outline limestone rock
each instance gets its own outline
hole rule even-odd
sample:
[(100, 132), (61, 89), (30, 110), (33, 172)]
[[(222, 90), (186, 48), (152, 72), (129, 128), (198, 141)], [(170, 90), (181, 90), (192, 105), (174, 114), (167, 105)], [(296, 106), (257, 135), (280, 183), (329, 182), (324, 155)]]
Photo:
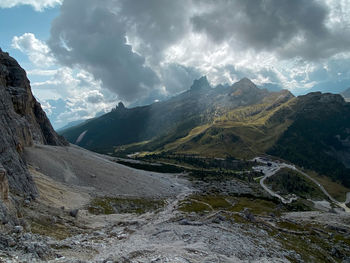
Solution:
[(6, 174), (6, 171), (2, 165), (0, 163), (0, 191), (1, 197), (3, 201), (7, 201), (8, 199), (8, 195), (9, 189), (8, 182)]
[(62, 146), (68, 144), (64, 138), (56, 134), (40, 105), (34, 97), (31, 91), (30, 83), (25, 72), (20, 66), (15, 59), (9, 56), (9, 54), (0, 50), (0, 163), (6, 172), (7, 177), (10, 190), (14, 193), (25, 196), (33, 196), (37, 195), (37, 190), (33, 181), (22, 158), (22, 153), (23, 147), (30, 146), (35, 142), (38, 143)]

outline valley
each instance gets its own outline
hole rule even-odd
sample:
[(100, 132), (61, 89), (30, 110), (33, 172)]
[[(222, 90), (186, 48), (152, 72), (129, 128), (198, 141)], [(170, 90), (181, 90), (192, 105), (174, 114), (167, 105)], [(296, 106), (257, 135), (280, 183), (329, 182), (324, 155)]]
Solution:
[(0, 262), (7, 262), (180, 262), (347, 262), (350, 258), (349, 157), (350, 105), (339, 95), (318, 92), (296, 97), (286, 90), (274, 92), (259, 88), (247, 77), (231, 85), (211, 87), (206, 77), (195, 80), (190, 89), (168, 100), (130, 109), (121, 103), (109, 113), (86, 121), (57, 134), (32, 92), (26, 73), (8, 53), (0, 52), (0, 133), (1, 198), (0, 203)]
[[(232, 160), (190, 159), (193, 164), (191, 168), (168, 165), (166, 169), (183, 169), (174, 173), (147, 172), (147, 166), (160, 166), (162, 162), (152, 163), (142, 161), (144, 170), (130, 168), (116, 163), (120, 159), (88, 152), (75, 146), (71, 146), (61, 149), (50, 146), (37, 146), (29, 149), (27, 155), (42, 154), (43, 149), (47, 160), (41, 164), (30, 162), (30, 171), (37, 185), (40, 197), (24, 204), (20, 211), (28, 224), (19, 232), (8, 232), (7, 241), (13, 240), (17, 243), (2, 251), (1, 256), (11, 262), (17, 257), (30, 262), (218, 262), (323, 262), (333, 261), (338, 262), (350, 255), (349, 246), (349, 235), (350, 213), (343, 211), (335, 200), (329, 200), (331, 208), (327, 209), (318, 207), (309, 201), (298, 196), (292, 203), (267, 191), (253, 178), (261, 178), (261, 169), (266, 176), (270, 176), (283, 167), (296, 168), (293, 166), (264, 158), (257, 158), (248, 163)], [(107, 179), (105, 174), (96, 170), (85, 175), (79, 171), (74, 162), (68, 162), (64, 160), (77, 160), (77, 152), (82, 163), (85, 157), (92, 167), (99, 167), (101, 162), (109, 163), (109, 169), (121, 169), (118, 174), (126, 174), (132, 183), (129, 189), (120, 175), (108, 182), (117, 188), (121, 183), (123, 187), (115, 192), (96, 190), (100, 187), (96, 182), (88, 186), (81, 176), (91, 177), (92, 172), (96, 175), (95, 179), (101, 182)], [(45, 171), (45, 163), (51, 160), (57, 162), (56, 152), (65, 151), (62, 163), (72, 176), (52, 177), (52, 171)], [(145, 175), (155, 179), (154, 183), (139, 187)], [(123, 159), (126, 164), (131, 166), (142, 162), (131, 159)], [(202, 162), (207, 163), (206, 171), (196, 170)], [(214, 169), (218, 165), (222, 166), (225, 160), (227, 169), (221, 171)], [(71, 180), (77, 176), (79, 180)], [(78, 211), (73, 216), (72, 211)], [(138, 175), (132, 179), (133, 174)]]

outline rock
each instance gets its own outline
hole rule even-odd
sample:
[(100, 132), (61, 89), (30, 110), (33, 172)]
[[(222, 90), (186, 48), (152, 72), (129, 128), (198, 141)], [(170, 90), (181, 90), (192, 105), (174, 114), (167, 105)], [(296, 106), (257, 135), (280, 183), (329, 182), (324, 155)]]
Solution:
[(222, 215), (218, 215), (216, 216), (212, 219), (212, 223), (219, 224), (224, 221), (225, 221), (225, 217), (221, 216)]
[(8, 199), (9, 188), (8, 181), (6, 173), (6, 171), (0, 162), (0, 189), (1, 197), (3, 201), (7, 201)]
[(15, 226), (13, 230), (15, 234), (16, 233), (20, 233), (23, 232), (23, 227), (18, 225), (16, 226)]
[(16, 245), (16, 241), (11, 237), (9, 237), (7, 241), (7, 245), (10, 247), (14, 247)]
[(114, 260), (112, 255), (108, 255), (110, 256), (102, 262), (105, 263), (112, 263), (116, 261)]
[(256, 222), (256, 220), (254, 216), (250, 211), (248, 208), (244, 208), (243, 213), (246, 219), (252, 222)]
[(0, 162), (6, 172), (9, 188), (16, 193), (23, 196), (31, 195), (36, 196), (38, 193), (32, 178), (28, 171), (22, 156), (23, 149), (28, 146), (32, 146), (34, 142), (38, 143), (54, 145), (66, 145), (68, 144), (64, 138), (58, 135), (53, 129), (45, 113), (32, 94), (30, 84), (25, 72), (16, 61), (6, 53), (0, 51), (0, 135)]
[(179, 221), (179, 224), (182, 225), (190, 225), (190, 223), (187, 219), (183, 219)]
[(80, 209), (74, 209), (69, 212), (70, 216), (75, 217), (76, 218), (78, 214), (79, 210)]
[(30, 240), (32, 237), (30, 233), (26, 233), (23, 235), (23, 239), (26, 240)]

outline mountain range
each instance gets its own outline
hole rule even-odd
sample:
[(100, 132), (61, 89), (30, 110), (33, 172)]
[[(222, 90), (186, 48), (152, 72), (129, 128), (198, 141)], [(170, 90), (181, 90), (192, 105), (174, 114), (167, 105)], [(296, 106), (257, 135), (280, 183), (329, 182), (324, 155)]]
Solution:
[(330, 177), (334, 180), (350, 186), (350, 148), (350, 104), (345, 102), (342, 96), (337, 94), (315, 92), (297, 97), (285, 89), (275, 92), (259, 88), (251, 81), (245, 78), (232, 85), (211, 87), (206, 76), (194, 81), (190, 89), (166, 101), (160, 102), (145, 106), (128, 109), (121, 103), (109, 113), (60, 132), (70, 142), (94, 151), (116, 155), (137, 152), (145, 152), (149, 154), (169, 153), (176, 154), (187, 154), (210, 157), (232, 157), (242, 159), (252, 158), (258, 155), (269, 154), (294, 163), (300, 166)]

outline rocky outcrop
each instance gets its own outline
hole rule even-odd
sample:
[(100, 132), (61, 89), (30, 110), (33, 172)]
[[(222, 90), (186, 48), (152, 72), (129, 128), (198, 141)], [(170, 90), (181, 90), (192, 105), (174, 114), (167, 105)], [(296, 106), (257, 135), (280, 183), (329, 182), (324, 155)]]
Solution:
[(206, 76), (202, 76), (200, 79), (196, 80), (194, 80), (193, 84), (190, 89), (192, 91), (208, 90), (212, 88), (211, 87), (208, 81)]
[(14, 193), (25, 196), (35, 196), (37, 192), (35, 185), (22, 158), (22, 153), (23, 147), (30, 146), (34, 143), (46, 144), (62, 146), (68, 144), (64, 138), (57, 135), (41, 107), (32, 94), (30, 84), (25, 72), (16, 61), (5, 52), (0, 49), (0, 146), (0, 163), (6, 172), (10, 190)]
[(0, 163), (0, 190), (1, 198), (3, 201), (7, 201), (8, 199), (8, 195), (9, 189), (8, 182), (6, 174), (6, 171)]

